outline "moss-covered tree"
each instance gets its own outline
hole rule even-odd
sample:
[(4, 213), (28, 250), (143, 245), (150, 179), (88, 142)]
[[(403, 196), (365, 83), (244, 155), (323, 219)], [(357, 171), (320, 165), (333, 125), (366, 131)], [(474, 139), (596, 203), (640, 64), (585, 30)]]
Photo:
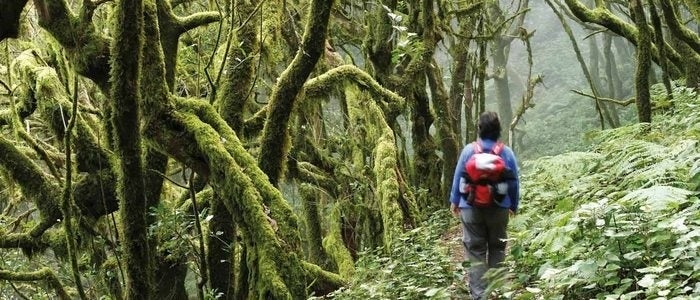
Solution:
[(639, 122), (651, 122), (651, 108), (649, 86), (649, 76), (651, 60), (651, 34), (649, 30), (646, 15), (640, 0), (632, 0), (629, 4), (630, 10), (633, 14), (632, 16), (639, 31), (637, 37), (637, 63), (635, 77), (636, 101), (638, 118)]
[(144, 44), (143, 25), (143, 2), (139, 0), (120, 0), (115, 11), (116, 18), (114, 30), (115, 34), (111, 48), (112, 57), (111, 66), (112, 127), (114, 131), (116, 157), (119, 161), (117, 170), (118, 184), (117, 193), (120, 205), (121, 242), (125, 251), (126, 299), (150, 299), (152, 294), (153, 280), (153, 270), (148, 248), (146, 218), (147, 211), (140, 127), (141, 112), (141, 50)]
[[(685, 25), (680, 24), (672, 6), (670, 2), (663, 0), (660, 4), (664, 17), (664, 22), (669, 29), (671, 36), (661, 42), (652, 40), (650, 47), (650, 56), (653, 62), (662, 65), (661, 52), (669, 62), (666, 69), (673, 80), (683, 76), (690, 81), (689, 86), (694, 86), (697, 76), (697, 66), (700, 61), (700, 52), (693, 46), (697, 46), (697, 36)], [(605, 5), (603, 0), (593, 8), (588, 7), (579, 0), (565, 0), (566, 5), (577, 18), (584, 22), (597, 24), (626, 39), (639, 48), (640, 27), (635, 23), (626, 21), (624, 17), (617, 15)], [(688, 4), (690, 10), (698, 5)], [(681, 43), (676, 43), (673, 39), (679, 39)], [(662, 47), (664, 51), (659, 51)]]
[[(225, 298), (301, 299), (334, 291), (352, 277), (354, 261), (362, 249), (379, 247), (390, 252), (398, 236), (445, 202), (462, 136), (474, 138), (474, 127), (461, 131), (461, 108), (467, 106), (467, 122), (485, 108), (490, 36), (481, 0), (450, 3), (431, 0), (368, 2), (298, 1), (210, 1), (208, 8), (185, 0), (66, 1), (36, 0), (25, 22), (37, 21), (48, 46), (11, 55), (13, 80), (5, 88), (15, 102), (0, 109), (1, 179), (20, 188), (8, 198), (27, 200), (29, 213), (12, 211), (25, 227), (0, 232), (0, 248), (19, 249), (44, 259), (48, 248), (62, 260), (70, 256), (73, 239), (81, 277), (91, 279), (99, 273), (106, 280), (86, 280), (86, 297), (185, 299), (195, 285), (200, 299), (219, 292)], [(72, 293), (75, 284), (40, 268), (8, 275), (13, 281), (49, 280), (53, 293)], [(62, 171), (75, 170), (72, 196), (76, 210), (57, 209), (67, 180)], [(445, 53), (452, 53), (453, 73), (440, 64)], [(75, 120), (74, 131), (65, 131), (63, 120)], [(59, 219), (74, 226), (74, 234), (57, 224)], [(0, 20), (20, 19), (21, 9)], [(304, 205), (297, 205), (295, 192), (300, 190)], [(459, 20), (460, 32), (454, 32), (451, 21)], [(72, 104), (71, 92), (78, 91), (77, 105)], [(357, 67), (364, 56), (366, 72)], [(69, 160), (60, 148), (72, 150)], [(198, 27), (218, 21), (220, 26)], [(197, 283), (185, 285), (189, 277)]]

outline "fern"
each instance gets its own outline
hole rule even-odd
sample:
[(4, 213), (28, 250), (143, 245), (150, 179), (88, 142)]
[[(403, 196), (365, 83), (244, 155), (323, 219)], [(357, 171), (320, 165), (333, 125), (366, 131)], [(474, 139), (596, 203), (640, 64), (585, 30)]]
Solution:
[(602, 131), (588, 135), (595, 145), (591, 152), (575, 152), (557, 156), (542, 158), (525, 164), (523, 180), (523, 201), (521, 214), (512, 221), (510, 254), (507, 261), (508, 270), (515, 278), (509, 281), (500, 280), (502, 290), (510, 290), (508, 296), (525, 299), (537, 298), (554, 299), (568, 298), (629, 299), (637, 297), (699, 297), (700, 261), (698, 250), (700, 243), (700, 203), (697, 192), (700, 185), (700, 149), (698, 142), (700, 127), (687, 124), (700, 124), (700, 99), (690, 90), (675, 88), (673, 112), (657, 115), (654, 123), (632, 125), (617, 129)]

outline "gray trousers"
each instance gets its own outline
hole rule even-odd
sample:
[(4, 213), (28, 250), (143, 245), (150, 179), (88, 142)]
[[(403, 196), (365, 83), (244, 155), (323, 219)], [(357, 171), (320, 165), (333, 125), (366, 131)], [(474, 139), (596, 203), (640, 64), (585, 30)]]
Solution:
[(490, 268), (499, 267), (505, 256), (506, 241), (507, 235), (506, 230), (509, 218), (509, 211), (505, 208), (495, 207), (493, 208), (475, 208), (461, 209), (460, 217), (463, 229), (463, 243), (468, 257), (471, 263), (468, 273), (470, 291), (473, 299), (487, 299), (489, 295), (484, 295), (488, 283), (485, 278), (482, 278), (485, 272)]

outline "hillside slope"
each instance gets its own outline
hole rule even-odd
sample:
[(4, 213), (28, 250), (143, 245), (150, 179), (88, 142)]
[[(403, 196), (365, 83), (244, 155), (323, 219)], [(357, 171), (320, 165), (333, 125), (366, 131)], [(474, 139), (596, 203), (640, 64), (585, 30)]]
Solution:
[(638, 124), (591, 134), (595, 148), (587, 152), (574, 152), (524, 163), (522, 213), (511, 222), (511, 249), (507, 261), (510, 280), (503, 280), (515, 298), (574, 299), (621, 299), (662, 297), (683, 299), (700, 297), (700, 252), (700, 202), (698, 196), (700, 175), (700, 96), (678, 87), (671, 106), (664, 112), (657, 113), (652, 124)]
[[(492, 272), (492, 288), (499, 297), (517, 299), (634, 299), (645, 298), (686, 299), (700, 298), (700, 201), (697, 194), (700, 189), (700, 96), (679, 86), (675, 91), (673, 102), (657, 102), (659, 107), (652, 124), (636, 124), (612, 130), (592, 133), (588, 136), (594, 148), (524, 162), (522, 172), (522, 202), (520, 214), (511, 220), (509, 250), (504, 269)], [(437, 213), (423, 226), (404, 235), (388, 255), (381, 251), (369, 251), (358, 260), (356, 276), (349, 287), (330, 296), (337, 299), (465, 299), (463, 251), (460, 242), (459, 224), (445, 210)]]

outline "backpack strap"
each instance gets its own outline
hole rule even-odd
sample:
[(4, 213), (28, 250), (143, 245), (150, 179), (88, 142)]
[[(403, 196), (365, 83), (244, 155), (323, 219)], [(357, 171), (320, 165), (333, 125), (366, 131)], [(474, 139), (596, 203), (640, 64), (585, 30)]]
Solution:
[(473, 150), (474, 154), (478, 154), (483, 152), (483, 147), (479, 141), (475, 141), (473, 144)]
[(494, 155), (496, 155), (500, 156), (500, 154), (504, 148), (506, 146), (500, 141), (496, 143), (491, 151)]
[[(505, 146), (502, 142), (498, 141), (494, 145), (490, 152), (495, 155), (501, 156), (500, 155)], [(484, 148), (483, 147), (482, 143), (479, 141), (475, 141), (473, 144), (474, 154), (483, 153)]]

